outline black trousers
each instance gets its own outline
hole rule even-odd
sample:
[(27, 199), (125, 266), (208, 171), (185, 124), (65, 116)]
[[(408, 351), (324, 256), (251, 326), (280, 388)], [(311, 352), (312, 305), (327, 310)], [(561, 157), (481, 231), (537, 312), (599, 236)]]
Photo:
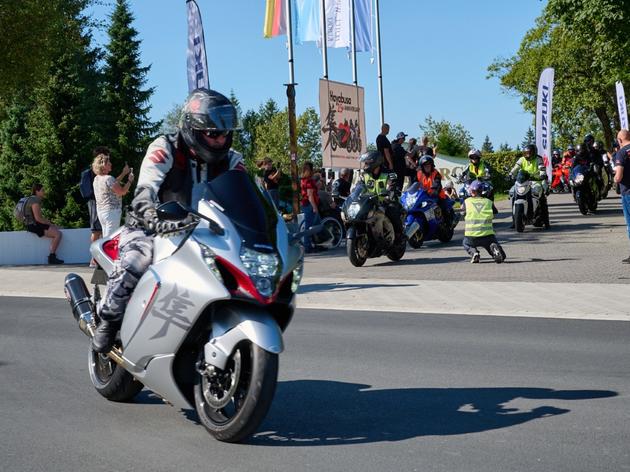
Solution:
[(490, 235), (486, 236), (480, 237), (475, 237), (465, 236), (463, 240), (463, 245), (468, 254), (471, 256), (478, 252), (478, 248), (482, 247), (492, 256), (490, 249), (490, 245), (494, 243), (498, 245), (501, 251), (505, 256), (505, 254), (495, 235)]

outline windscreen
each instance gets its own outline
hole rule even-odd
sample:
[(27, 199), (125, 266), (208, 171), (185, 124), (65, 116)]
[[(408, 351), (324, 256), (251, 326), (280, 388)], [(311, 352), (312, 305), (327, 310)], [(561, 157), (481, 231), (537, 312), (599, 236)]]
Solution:
[(220, 205), (237, 229), (246, 247), (262, 252), (272, 252), (276, 247), (276, 230), (278, 214), (275, 209), (252, 179), (246, 172), (238, 170), (231, 170), (217, 177), (207, 184), (204, 199), (214, 201)]

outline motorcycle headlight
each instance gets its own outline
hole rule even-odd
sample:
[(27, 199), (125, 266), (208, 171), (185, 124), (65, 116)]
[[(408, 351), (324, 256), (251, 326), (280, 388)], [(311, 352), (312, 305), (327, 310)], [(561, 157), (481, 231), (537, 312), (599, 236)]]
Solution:
[(349, 206), (346, 212), (348, 217), (351, 219), (355, 218), (359, 212), (361, 207), (359, 203), (358, 202), (354, 202), (349, 205)]
[(222, 283), (224, 283), (223, 278), (216, 264), (215, 259), (215, 255), (213, 251), (209, 247), (205, 245), (200, 243), (202, 257), (204, 261), (209, 269), (218, 280)]
[(407, 197), (405, 204), (405, 208), (409, 210), (410, 209), (415, 205), (417, 198), (418, 197)]
[(429, 202), (425, 201), (423, 203), (422, 201), (421, 207), (424, 208), (429, 204), (427, 203)]
[(519, 195), (523, 195), (527, 193), (528, 189), (528, 187), (524, 185), (519, 185), (517, 186), (516, 187), (516, 193)]
[(240, 259), (248, 274), (252, 279), (256, 288), (261, 295), (265, 297), (269, 297), (273, 294), (275, 287), (275, 280), (279, 270), (280, 264), (279, 256), (275, 253), (264, 253), (243, 247), (240, 254)]
[(583, 183), (584, 179), (584, 175), (582, 174), (577, 174), (574, 179), (575, 184), (577, 184), (578, 185)]

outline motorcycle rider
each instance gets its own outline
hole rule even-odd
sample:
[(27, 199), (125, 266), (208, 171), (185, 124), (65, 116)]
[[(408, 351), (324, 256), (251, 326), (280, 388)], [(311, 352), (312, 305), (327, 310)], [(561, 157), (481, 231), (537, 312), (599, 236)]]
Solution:
[[(462, 172), (462, 180), (466, 182), (478, 179), (486, 181), (490, 181), (491, 177), (492, 169), (490, 165), (486, 161), (482, 160), (482, 152), (473, 148), (468, 152), (468, 156), (470, 163), (468, 167)], [(494, 193), (492, 189), (487, 196), (490, 200), (494, 202)], [(493, 211), (495, 215), (498, 214), (498, 210), (493, 202)]]
[(447, 202), (447, 198), (441, 182), (442, 176), (435, 167), (434, 159), (428, 155), (421, 156), (419, 163), (419, 169), (417, 173), (417, 177), (420, 187), (432, 197), (436, 199), (439, 206), (445, 219), (446, 223), (450, 224), (453, 218), (452, 209), (449, 209)]
[(479, 263), (480, 257), (478, 250), (479, 247), (484, 247), (497, 263), (502, 263), (506, 256), (501, 246), (496, 238), (492, 223), (494, 215), (492, 209), (492, 201), (481, 196), (482, 182), (478, 180), (474, 180), (470, 185), (469, 189), (470, 195), (464, 202), (463, 207), (463, 212), (465, 216), (465, 236), (463, 241), (463, 245), (465, 249), (471, 257), (471, 263)]
[[(537, 146), (533, 144), (528, 144), (523, 149), (524, 156), (518, 159), (514, 166), (509, 173), (509, 178), (514, 179), (519, 170), (527, 172), (532, 183), (532, 193), (539, 195), (539, 199), (543, 221), (549, 222), (549, 215), (546, 195), (548, 191), (547, 181), (548, 177), (545, 168), (542, 157), (537, 154)], [(530, 196), (528, 202), (528, 212), (532, 211), (533, 203)], [(515, 222), (512, 221), (511, 229), (515, 227)], [(528, 219), (534, 215), (528, 214)]]
[(560, 164), (561, 162), (561, 153), (560, 149), (554, 149), (552, 153), (552, 166), (555, 167), (555, 166)]
[[(385, 214), (391, 222), (395, 233), (396, 245), (404, 237), (402, 216), (403, 212), (399, 199), (399, 194), (396, 183), (396, 174), (383, 172), (384, 157), (379, 151), (371, 151), (362, 155), (360, 159), (360, 165), (362, 170), (361, 181), (367, 190), (371, 193), (377, 196), (384, 208)], [(387, 198), (383, 195), (387, 193)]]
[(339, 178), (334, 181), (332, 185), (332, 191), (331, 193), (335, 202), (338, 206), (342, 205), (345, 198), (349, 196), (351, 188), (351, 170), (348, 168), (342, 168), (339, 174)]
[(134, 198), (130, 206), (126, 223), (120, 235), (119, 244), (120, 259), (116, 263), (116, 269), (108, 281), (107, 289), (100, 304), (99, 313), (101, 320), (92, 341), (94, 351), (104, 353), (110, 351), (114, 343), (116, 334), (120, 328), (127, 304), (139, 280), (152, 262), (153, 256), (153, 239), (156, 234), (173, 234), (188, 228), (196, 223), (192, 215), (182, 221), (159, 221), (156, 210), (160, 203), (175, 200), (196, 208), (203, 195), (206, 183), (229, 170), (245, 170), (242, 155), (231, 149), (233, 133), (239, 127), (237, 111), (228, 98), (216, 91), (205, 89), (195, 89), (189, 96), (183, 106), (178, 128), (175, 133), (160, 136), (150, 144), (142, 163)]
[(595, 176), (598, 187), (601, 189), (604, 187), (602, 172), (604, 164), (601, 151), (597, 149), (597, 148), (593, 134), (587, 134), (584, 138), (584, 147), (588, 151), (590, 163), (593, 165), (593, 172)]

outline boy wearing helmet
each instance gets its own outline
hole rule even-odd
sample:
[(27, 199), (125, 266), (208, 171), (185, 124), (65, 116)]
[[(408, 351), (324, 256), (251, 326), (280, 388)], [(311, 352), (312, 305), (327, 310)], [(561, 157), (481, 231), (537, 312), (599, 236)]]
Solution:
[(463, 207), (465, 218), (465, 236), (463, 241), (463, 245), (465, 249), (471, 257), (471, 263), (479, 263), (480, 257), (478, 250), (479, 247), (484, 247), (497, 263), (502, 263), (506, 257), (505, 253), (496, 238), (492, 223), (494, 214), (492, 208), (492, 201), (487, 198), (481, 197), (481, 192), (482, 184), (479, 180), (475, 180), (470, 184), (469, 191), (471, 196), (465, 200)]
[(119, 245), (120, 259), (117, 263), (117, 269), (109, 280), (99, 312), (102, 321), (99, 325), (92, 340), (93, 349), (97, 352), (107, 353), (112, 348), (116, 334), (120, 327), (127, 304), (139, 280), (153, 260), (153, 238), (155, 234), (166, 234), (178, 232), (195, 223), (191, 215), (184, 221), (158, 221), (156, 208), (160, 203), (174, 200), (196, 208), (203, 195), (205, 184), (228, 170), (246, 170), (241, 155), (231, 149), (233, 131), (239, 128), (237, 112), (228, 98), (214, 90), (198, 89), (190, 93), (183, 107), (178, 129), (174, 134), (160, 136), (150, 144), (142, 163), (137, 186), (125, 226), (120, 234)]

